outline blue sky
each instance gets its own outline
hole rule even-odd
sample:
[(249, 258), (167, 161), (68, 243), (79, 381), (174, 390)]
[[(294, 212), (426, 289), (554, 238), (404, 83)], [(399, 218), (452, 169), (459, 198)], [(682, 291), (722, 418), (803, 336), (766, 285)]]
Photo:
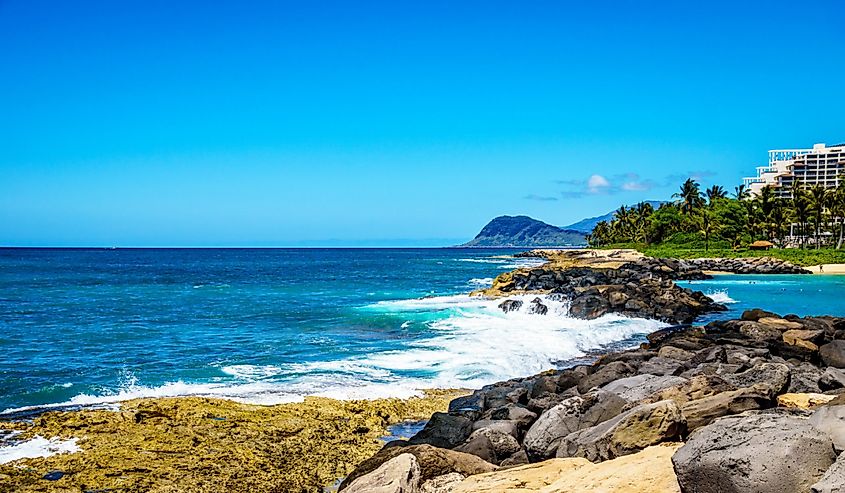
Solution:
[(490, 218), (503, 214), (527, 214), (560, 226), (644, 199), (666, 199), (686, 175), (731, 189), (766, 159), (766, 149), (845, 142), (845, 35), (843, 2), (458, 2), (147, 2), (55, 2), (0, 0), (0, 245), (84, 245), (153, 246), (442, 245), (470, 239)]

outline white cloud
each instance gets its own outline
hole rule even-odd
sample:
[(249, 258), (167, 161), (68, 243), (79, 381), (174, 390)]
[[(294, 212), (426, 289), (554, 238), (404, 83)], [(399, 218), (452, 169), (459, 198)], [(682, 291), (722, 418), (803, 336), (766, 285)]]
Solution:
[(650, 189), (647, 183), (643, 182), (632, 181), (630, 182), (626, 182), (621, 185), (621, 189), (627, 191), (645, 191)]
[(603, 192), (608, 189), (611, 185), (607, 179), (601, 175), (594, 174), (589, 177), (587, 183), (587, 187), (590, 193), (599, 193)]

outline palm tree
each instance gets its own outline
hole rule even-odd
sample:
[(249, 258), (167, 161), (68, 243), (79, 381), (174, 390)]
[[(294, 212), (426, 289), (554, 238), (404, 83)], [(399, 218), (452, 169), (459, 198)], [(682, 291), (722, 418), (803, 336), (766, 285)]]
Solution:
[(591, 246), (600, 246), (612, 243), (611, 242), (611, 233), (609, 224), (605, 221), (600, 221), (595, 226), (591, 234), (588, 235), (587, 240)]
[(623, 241), (629, 237), (628, 233), (632, 215), (630, 209), (623, 205), (615, 212), (613, 221), (611, 224), (619, 238), (616, 239), (623, 239)]
[(706, 190), (706, 194), (709, 204), (712, 205), (715, 200), (722, 199), (727, 197), (727, 193), (722, 186), (714, 185)]
[(765, 230), (767, 234), (767, 239), (771, 239), (771, 228), (770, 228), (772, 212), (775, 206), (775, 201), (773, 188), (770, 186), (766, 186), (761, 189), (760, 193), (756, 199), (754, 199), (758, 206), (759, 217), (758, 218), (763, 230)]
[(744, 200), (750, 197), (750, 191), (745, 184), (740, 184), (739, 186), (735, 187), (734, 198), (740, 201)]
[(820, 185), (815, 185), (810, 189), (809, 198), (812, 215), (815, 228), (815, 237), (816, 249), (820, 249), (820, 229), (822, 224), (823, 216), (826, 210), (829, 196), (826, 189)]
[(687, 215), (691, 215), (703, 204), (703, 200), (701, 196), (700, 185), (691, 178), (688, 178), (682, 185), (678, 193), (673, 194), (673, 197), (680, 199), (680, 208), (681, 212)]
[(801, 238), (801, 248), (804, 248), (806, 243), (806, 233), (805, 228), (810, 212), (810, 202), (805, 191), (799, 185), (792, 188), (792, 205), (791, 209), (792, 217), (799, 225)]
[(841, 176), (839, 180), (837, 187), (831, 191), (831, 199), (829, 204), (831, 215), (839, 219), (839, 238), (836, 245), (836, 249), (841, 249), (843, 245), (843, 234), (845, 231), (845, 176)]
[(709, 242), (711, 235), (716, 231), (716, 225), (711, 214), (708, 210), (704, 209), (701, 212), (701, 220), (700, 225), (701, 227), (700, 232), (704, 235), (705, 243), (705, 251), (709, 251)]

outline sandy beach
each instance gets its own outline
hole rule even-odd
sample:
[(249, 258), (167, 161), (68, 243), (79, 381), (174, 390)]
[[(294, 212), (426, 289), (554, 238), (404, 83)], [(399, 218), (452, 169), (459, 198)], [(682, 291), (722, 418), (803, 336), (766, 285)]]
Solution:
[(823, 264), (819, 265), (806, 267), (810, 271), (815, 274), (845, 274), (845, 264)]

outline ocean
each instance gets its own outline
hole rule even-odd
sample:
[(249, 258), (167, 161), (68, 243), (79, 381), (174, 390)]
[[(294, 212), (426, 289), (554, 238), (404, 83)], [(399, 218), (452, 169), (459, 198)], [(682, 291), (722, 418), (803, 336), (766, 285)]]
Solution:
[[(495, 276), (514, 268), (542, 263), (539, 259), (509, 257), (518, 250), (457, 249), (0, 249), (0, 412), (9, 413), (47, 407), (105, 405), (137, 397), (203, 395), (263, 404), (297, 401), (307, 394), (341, 398), (408, 397), (427, 387), (471, 388), (572, 363), (592, 351), (638, 345), (648, 333), (666, 325), (656, 321), (609, 315), (590, 321), (568, 318), (564, 304), (549, 302), (550, 314), (502, 313), (496, 302), (469, 297), (470, 291), (489, 286)], [(730, 307), (729, 317), (753, 306), (784, 313), (845, 315), (845, 276), (725, 276), (682, 284), (709, 293)]]

